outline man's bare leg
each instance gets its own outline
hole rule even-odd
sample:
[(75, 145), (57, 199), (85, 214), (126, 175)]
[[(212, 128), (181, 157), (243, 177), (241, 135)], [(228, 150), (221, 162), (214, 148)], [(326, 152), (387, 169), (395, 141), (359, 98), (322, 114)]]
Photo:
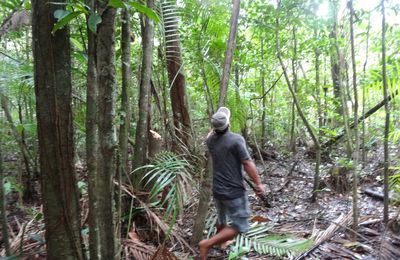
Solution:
[(199, 245), (200, 251), (200, 260), (206, 260), (207, 258), (208, 252), (211, 247), (215, 245), (224, 243), (225, 242), (234, 238), (239, 232), (235, 229), (227, 226), (221, 230), (217, 234), (212, 237), (211, 238), (200, 241)]

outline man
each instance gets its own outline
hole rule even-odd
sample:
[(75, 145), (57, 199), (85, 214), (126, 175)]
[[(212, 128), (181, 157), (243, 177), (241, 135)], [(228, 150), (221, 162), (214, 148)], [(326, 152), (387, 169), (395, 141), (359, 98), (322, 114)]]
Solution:
[[(203, 260), (207, 259), (207, 255), (210, 248), (215, 245), (224, 243), (234, 238), (237, 234), (247, 232), (249, 227), (248, 219), (250, 212), (242, 171), (242, 167), (251, 178), (255, 184), (256, 195), (261, 196), (264, 192), (264, 187), (257, 173), (257, 169), (248, 152), (244, 138), (240, 135), (229, 131), (230, 110), (225, 107), (220, 107), (211, 119), (213, 130), (208, 136), (206, 141), (209, 152), (211, 153), (213, 165), (213, 195), (218, 214), (217, 227), (217, 234), (210, 238), (200, 241), (199, 245), (200, 251), (200, 259)], [(231, 224), (227, 226), (227, 218), (231, 219)]]

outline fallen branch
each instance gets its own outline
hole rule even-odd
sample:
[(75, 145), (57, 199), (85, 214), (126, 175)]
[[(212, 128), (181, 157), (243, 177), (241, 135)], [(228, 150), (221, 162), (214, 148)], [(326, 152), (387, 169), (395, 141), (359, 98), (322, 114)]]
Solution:
[[(358, 118), (356, 125), (354, 121), (349, 127), (351, 129), (352, 129), (364, 120), (366, 119), (377, 111), (382, 107), (388, 102), (389, 102), (395, 97), (398, 95), (398, 90), (397, 90), (391, 94), (385, 99), (366, 112), (366, 113)], [(338, 141), (345, 135), (344, 131), (343, 133), (339, 134), (323, 144), (322, 144), (321, 148), (325, 149), (336, 143)]]
[(384, 196), (382, 192), (378, 192), (371, 189), (365, 189), (364, 188), (363, 193), (375, 199), (381, 200), (382, 201), (384, 200)]

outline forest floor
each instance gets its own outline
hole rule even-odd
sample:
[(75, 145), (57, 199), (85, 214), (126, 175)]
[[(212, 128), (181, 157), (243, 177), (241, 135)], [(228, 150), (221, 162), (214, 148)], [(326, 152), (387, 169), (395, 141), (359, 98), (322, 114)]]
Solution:
[[(315, 242), (313, 247), (295, 259), (400, 259), (400, 221), (399, 217), (400, 207), (393, 205), (389, 206), (390, 217), (389, 228), (385, 229), (382, 222), (383, 214), (383, 201), (366, 194), (364, 190), (375, 190), (378, 194), (382, 192), (383, 151), (377, 149), (369, 153), (367, 162), (362, 169), (360, 175), (360, 183), (358, 191), (359, 201), (359, 224), (356, 232), (351, 229), (352, 213), (351, 172), (339, 170), (340, 176), (347, 178), (332, 178), (331, 174), (334, 168), (334, 163), (324, 160), (321, 166), (321, 188), (316, 202), (312, 203), (310, 199), (312, 192), (314, 173), (312, 158), (308, 158), (304, 150), (300, 149), (295, 159), (278, 155), (274, 158), (265, 158), (265, 164), (257, 163), (264, 183), (268, 192), (272, 190), (273, 199), (271, 208), (266, 208), (263, 202), (256, 197), (253, 192), (249, 192), (249, 198), (253, 214), (257, 218), (272, 224), (274, 233), (289, 234), (304, 238), (313, 238)], [(32, 255), (41, 256), (34, 259), (45, 259), (43, 220), (40, 205), (27, 205), (21, 206), (14, 196), (8, 196), (7, 205), (11, 245), (15, 252), (25, 252), (17, 259), (28, 259)], [(197, 213), (195, 200), (191, 200), (191, 204), (187, 205), (177, 227), (180, 236), (189, 243), (195, 215)], [(147, 239), (140, 243), (133, 243), (130, 248), (137, 252), (142, 251), (142, 256), (130, 257), (130, 259), (145, 259), (146, 250), (153, 253), (158, 248)], [(179, 259), (186, 260), (193, 256), (193, 253), (183, 252), (175, 245), (171, 250)], [(210, 251), (213, 259), (227, 259), (227, 251), (217, 248)], [(242, 259), (277, 259), (267, 255), (260, 255), (250, 250)], [(400, 154), (399, 147), (392, 147), (393, 159)], [(83, 223), (87, 217), (87, 207), (83, 206)], [(0, 256), (4, 254), (2, 242), (0, 244)], [(87, 240), (87, 228), (82, 233), (85, 240)], [(124, 242), (125, 247), (128, 243), (131, 238)]]
[[(266, 158), (263, 164), (259, 162), (258, 167), (267, 190), (273, 190), (273, 207), (267, 208), (251, 191), (249, 197), (253, 214), (272, 223), (274, 233), (291, 234), (298, 237), (313, 238), (318, 241), (310, 250), (295, 259), (400, 259), (400, 207), (393, 205), (389, 206), (389, 228), (385, 229), (382, 222), (383, 214), (383, 201), (365, 194), (365, 190), (372, 190), (379, 194), (382, 194), (383, 151), (376, 150), (368, 155), (368, 159), (360, 173), (360, 183), (358, 191), (359, 224), (356, 231), (352, 230), (352, 207), (351, 172), (340, 170), (340, 174), (347, 178), (332, 178), (331, 173), (335, 165), (329, 161), (324, 161), (321, 166), (321, 188), (316, 202), (312, 203), (310, 199), (312, 194), (313, 182), (315, 169), (311, 163), (312, 159), (305, 156), (305, 151), (300, 150), (296, 158), (289, 159), (278, 156), (274, 159)], [(183, 228), (190, 232), (193, 223), (193, 217), (196, 213), (196, 209), (190, 209), (185, 214)], [(264, 256), (249, 251), (243, 259), (276, 259), (270, 256)], [(226, 252), (217, 249), (213, 251), (216, 256), (225, 254), (225, 257), (215, 259), (227, 259)], [(399, 155), (399, 147), (393, 147), (393, 153)]]

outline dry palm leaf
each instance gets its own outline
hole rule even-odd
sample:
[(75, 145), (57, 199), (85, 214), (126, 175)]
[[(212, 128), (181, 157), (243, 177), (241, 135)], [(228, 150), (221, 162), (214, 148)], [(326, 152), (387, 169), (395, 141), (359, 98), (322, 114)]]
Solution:
[(135, 240), (127, 239), (122, 242), (124, 250), (123, 255), (124, 253), (123, 258), (126, 259), (141, 259), (146, 260), (144, 259), (149, 259), (153, 256), (156, 251), (156, 249), (154, 246), (148, 245), (138, 240)]
[(178, 258), (163, 245), (161, 245), (157, 250), (153, 256), (152, 256), (151, 260), (179, 260)]

